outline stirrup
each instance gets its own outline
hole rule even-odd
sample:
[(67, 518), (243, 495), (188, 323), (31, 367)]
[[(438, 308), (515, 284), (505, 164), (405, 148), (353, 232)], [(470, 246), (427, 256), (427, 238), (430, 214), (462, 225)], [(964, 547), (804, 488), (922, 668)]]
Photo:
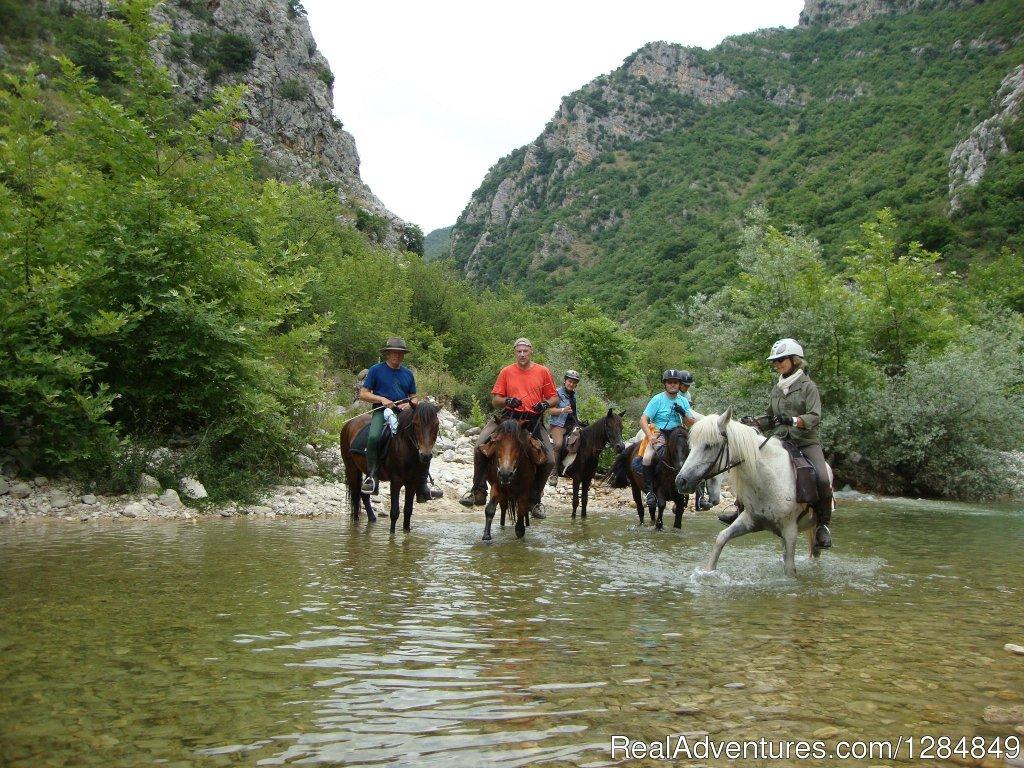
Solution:
[(472, 489), (459, 499), (459, 503), (467, 507), (471, 508), (478, 505), (485, 505), (487, 500), (487, 495), (485, 491), (477, 491)]
[(360, 490), (362, 494), (372, 494), (377, 486), (375, 480), (371, 475), (367, 475), (362, 482)]
[(815, 534), (815, 546), (819, 549), (827, 549), (832, 547), (832, 543), (830, 531), (827, 525), (820, 525), (816, 527)]

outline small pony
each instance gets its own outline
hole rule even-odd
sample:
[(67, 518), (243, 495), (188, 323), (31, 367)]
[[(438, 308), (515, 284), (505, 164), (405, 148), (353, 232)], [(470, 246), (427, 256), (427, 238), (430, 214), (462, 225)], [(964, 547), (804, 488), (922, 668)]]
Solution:
[[(581, 430), (576, 459), (565, 472), (566, 476), (571, 478), (573, 483), (572, 510), (572, 518), (575, 519), (582, 500), (581, 518), (586, 520), (589, 491), (598, 467), (598, 460), (605, 446), (611, 445), (617, 454), (623, 450), (622, 432), (624, 412), (616, 413), (610, 407), (606, 415)], [(580, 494), (582, 488), (582, 499)]]
[(784, 540), (784, 565), (787, 575), (795, 576), (795, 546), (799, 531), (807, 531), (810, 555), (816, 559), (820, 553), (814, 543), (815, 513), (809, 504), (796, 501), (796, 477), (788, 452), (777, 438), (766, 439), (754, 429), (732, 419), (732, 408), (721, 415), (713, 414), (703, 417), (690, 428), (690, 454), (676, 476), (676, 488), (681, 492), (695, 488), (698, 482), (729, 472), (731, 485), (744, 510), (734, 522), (717, 536), (707, 567), (709, 571), (715, 570), (719, 556), (726, 543), (732, 539), (755, 531), (770, 530)]
[(487, 474), (490, 490), (490, 497), (485, 507), (486, 518), (483, 541), (491, 541), (491, 527), (496, 508), (500, 504), (502, 508), (501, 522), (504, 526), (506, 510), (510, 511), (516, 518), (515, 529), (517, 538), (522, 538), (529, 523), (530, 496), (537, 467), (547, 462), (547, 455), (541, 442), (530, 434), (529, 429), (517, 420), (509, 419), (503, 421), (487, 443), (478, 448), (489, 461)]

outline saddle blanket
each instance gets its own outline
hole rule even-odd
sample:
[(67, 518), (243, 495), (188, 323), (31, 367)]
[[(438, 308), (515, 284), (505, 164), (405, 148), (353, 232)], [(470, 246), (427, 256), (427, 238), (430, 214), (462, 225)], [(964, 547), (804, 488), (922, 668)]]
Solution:
[[(358, 455), (365, 456), (370, 424), (368, 423), (358, 431), (350, 448), (351, 453)], [(385, 423), (378, 446), (378, 458), (382, 464), (387, 455), (392, 435), (391, 426)]]
[(796, 483), (796, 501), (800, 503), (815, 504), (818, 500), (818, 495), (817, 475), (812, 464), (796, 444), (788, 440), (782, 440), (782, 445), (788, 450), (795, 473)]

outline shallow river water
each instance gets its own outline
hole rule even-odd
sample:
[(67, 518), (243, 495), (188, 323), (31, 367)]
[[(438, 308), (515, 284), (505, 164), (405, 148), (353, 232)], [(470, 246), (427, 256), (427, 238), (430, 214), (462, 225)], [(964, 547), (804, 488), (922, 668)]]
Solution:
[[(522, 542), (506, 527), (490, 545), (481, 542), (482, 514), (414, 515), (412, 533), (389, 536), (387, 524), (341, 519), (277, 522), (211, 520), (200, 524), (10, 525), (0, 529), (0, 766), (192, 766), (306, 764), (494, 766), (610, 764), (613, 734), (651, 741), (675, 734), (713, 739), (892, 739), (902, 736), (1013, 736), (1015, 724), (986, 724), (985, 710), (1024, 707), (1024, 658), (1003, 650), (1005, 643), (1024, 644), (1024, 509), (889, 500), (842, 505), (834, 529), (837, 548), (814, 563), (799, 555), (797, 580), (783, 576), (779, 540), (762, 533), (729, 544), (716, 575), (701, 572), (719, 525), (713, 516), (686, 517), (682, 531), (638, 529), (634, 515), (594, 508), (587, 523), (572, 523), (561, 510), (531, 527)], [(897, 760), (848, 761), (840, 764), (945, 764), (901, 755)], [(708, 760), (706, 764), (787, 765), (795, 762)]]

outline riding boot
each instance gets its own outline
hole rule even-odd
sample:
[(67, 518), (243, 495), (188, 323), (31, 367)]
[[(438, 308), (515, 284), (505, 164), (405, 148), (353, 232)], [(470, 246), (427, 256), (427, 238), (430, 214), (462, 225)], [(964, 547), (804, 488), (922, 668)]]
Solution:
[(362, 483), (361, 492), (367, 494), (376, 493), (378, 488), (377, 475), (378, 470), (376, 457), (367, 456), (368, 468), (367, 474)]
[(743, 506), (741, 502), (737, 501), (735, 503), (735, 512), (727, 512), (718, 516), (718, 518), (724, 525), (731, 525), (739, 516), (743, 511)]
[(831, 518), (832, 504), (832, 499), (829, 498), (819, 502), (815, 506), (815, 510), (818, 523), (815, 532), (815, 546), (819, 549), (827, 549), (832, 547), (832, 543), (830, 531), (828, 527)]
[(643, 470), (644, 488), (646, 505), (649, 507), (657, 505), (657, 497), (654, 491), (655, 477), (656, 468), (652, 465), (643, 465)]

